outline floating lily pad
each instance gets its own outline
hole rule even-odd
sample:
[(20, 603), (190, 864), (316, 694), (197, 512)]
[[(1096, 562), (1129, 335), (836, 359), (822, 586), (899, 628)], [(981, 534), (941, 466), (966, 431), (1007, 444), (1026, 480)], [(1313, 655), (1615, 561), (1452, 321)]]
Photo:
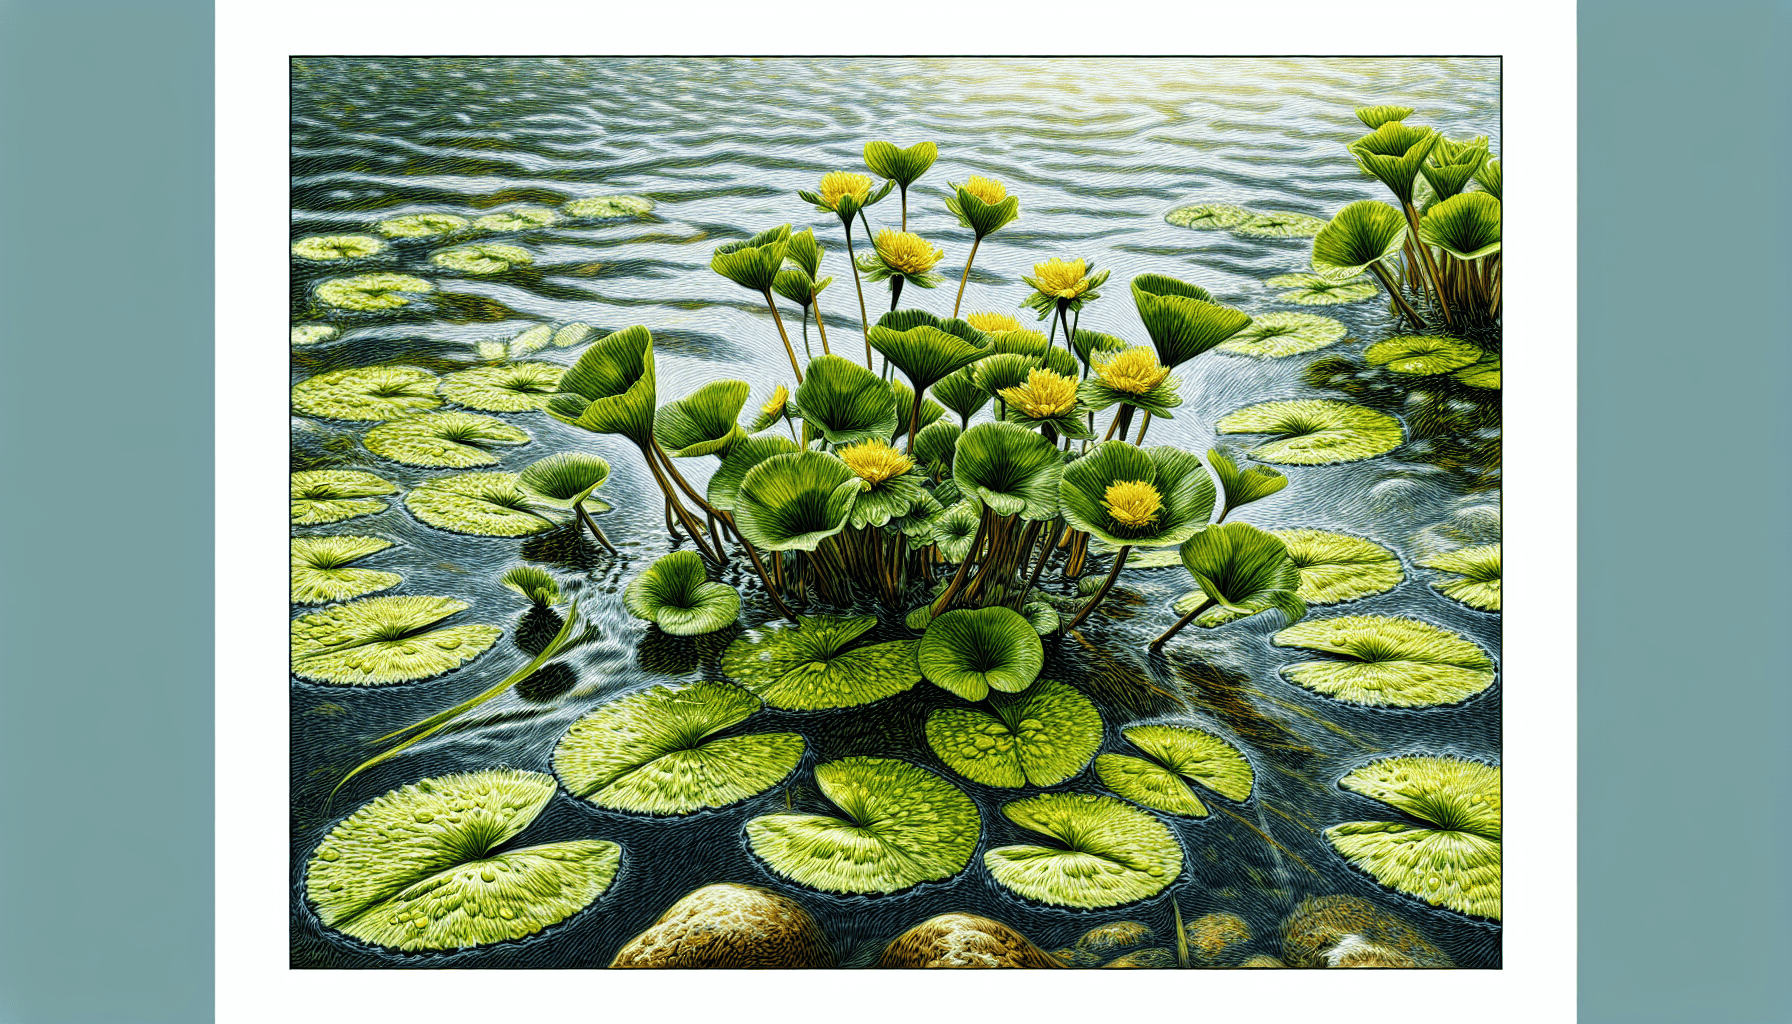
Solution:
[(1374, 298), (1380, 291), (1374, 279), (1360, 275), (1342, 282), (1332, 282), (1316, 274), (1298, 273), (1272, 277), (1266, 283), (1269, 288), (1288, 289), (1276, 297), (1280, 301), (1303, 305), (1331, 305), (1352, 303)]
[(1051, 786), (1069, 779), (1087, 764), (1101, 744), (1103, 722), (1095, 706), (1074, 687), (1060, 682), (1043, 680), (1022, 694), (1011, 696), (998, 694), (991, 697), (992, 714), (979, 710), (956, 708), (937, 710), (928, 719), (924, 730), (930, 747), (952, 771), (972, 781), (1000, 787)]
[(664, 555), (627, 585), (623, 602), (632, 616), (656, 623), (667, 634), (682, 636), (699, 635), (716, 631), (735, 622), (740, 608), (740, 594), (733, 586), (707, 580), (707, 572), (701, 556), (690, 550), (681, 550)]
[(1223, 230), (1232, 228), (1247, 221), (1253, 216), (1252, 212), (1240, 207), (1224, 204), (1196, 204), (1176, 208), (1165, 215), (1166, 222), (1174, 225), (1199, 230)]
[(291, 346), (305, 346), (322, 343), (334, 339), (340, 334), (340, 330), (333, 325), (312, 323), (295, 325), (291, 329)]
[(1379, 707), (1427, 707), (1460, 702), (1484, 690), (1494, 680), (1494, 664), (1477, 645), (1453, 632), (1412, 619), (1371, 616), (1345, 616), (1302, 622), (1276, 633), (1274, 644), (1339, 655), (1339, 660), (1306, 662), (1283, 667), (1283, 676), (1308, 689), (1350, 703)]
[(1047, 904), (1089, 909), (1116, 906), (1156, 895), (1180, 875), (1182, 852), (1173, 834), (1159, 820), (1114, 798), (1090, 794), (1062, 793), (1041, 795), (1005, 804), (1002, 812), (1015, 824), (1048, 836), (1060, 846), (1019, 845), (991, 849), (983, 860), (997, 883), (1021, 895)]
[(844, 617), (800, 616), (799, 628), (769, 628), (756, 637), (742, 636), (731, 645), (722, 660), (722, 671), (763, 698), (772, 707), (794, 710), (813, 710), (861, 705), (904, 692), (921, 680), (921, 674), (914, 661), (914, 641), (899, 641), (849, 648), (853, 641), (877, 624), (875, 616)]
[(390, 547), (392, 542), (377, 538), (350, 536), (292, 537), (290, 579), (291, 601), (298, 604), (315, 604), (346, 600), (395, 586), (404, 579), (400, 574), (350, 566), (354, 561)]
[(572, 795), (607, 809), (650, 814), (682, 814), (730, 805), (767, 790), (794, 772), (806, 748), (802, 737), (793, 733), (761, 733), (710, 739), (714, 734), (742, 722), (762, 707), (758, 697), (725, 682), (706, 681), (675, 688), (659, 686), (618, 699), (576, 722), (556, 746), (553, 756), (554, 770)]
[(495, 626), (471, 624), (433, 630), (429, 627), (469, 607), (466, 602), (443, 597), (407, 596), (368, 598), (295, 618), (291, 625), (292, 674), (308, 681), (342, 685), (379, 685), (424, 679), (447, 672), (487, 651), (503, 632)]
[(454, 233), (465, 229), (469, 223), (466, 218), (449, 214), (426, 213), (407, 215), (380, 221), (376, 226), (381, 233), (390, 238), (408, 238), (429, 237)]
[(1434, 585), (1434, 589), (1446, 596), (1482, 611), (1501, 612), (1501, 547), (1498, 543), (1471, 547), (1445, 553), (1421, 563), (1427, 567), (1454, 574), (1458, 577)]
[(412, 276), (394, 273), (375, 273), (348, 278), (333, 279), (318, 284), (316, 293), (319, 300), (329, 305), (357, 311), (371, 311), (400, 308), (413, 302), (411, 295), (428, 293), (434, 290), (434, 285), (429, 281)]
[(1477, 388), (1495, 390), (1501, 390), (1501, 359), (1497, 356), (1483, 362), (1459, 369), (1452, 374), (1454, 379), (1466, 385)]
[(1384, 365), (1395, 372), (1417, 375), (1432, 375), (1444, 373), (1473, 364), (1482, 358), (1482, 351), (1472, 344), (1458, 339), (1434, 336), (1409, 336), (1393, 338), (1368, 347), (1363, 354), (1370, 365)]
[(291, 403), (294, 411), (305, 415), (352, 421), (381, 421), (437, 407), (442, 403), (436, 395), (437, 378), (430, 372), (414, 366), (376, 366), (324, 372), (298, 383), (291, 388)]
[(1328, 223), (1325, 219), (1303, 214), (1287, 212), (1252, 213), (1246, 220), (1229, 227), (1232, 232), (1241, 236), (1296, 238), (1312, 238)]
[(1340, 780), (1341, 787), (1387, 804), (1433, 827), (1403, 821), (1349, 822), (1326, 829), (1325, 836), (1344, 857), (1382, 884), (1433, 905), (1496, 920), (1501, 916), (1501, 773), (1498, 767), (1460, 759), (1416, 756), (1391, 758), (1359, 768)]
[(370, 235), (340, 235), (312, 236), (295, 241), (291, 247), (292, 254), (305, 259), (324, 261), (360, 258), (378, 253), (384, 248), (384, 243)]
[(1313, 314), (1283, 312), (1257, 313), (1249, 325), (1217, 348), (1221, 351), (1264, 358), (1282, 357), (1313, 351), (1333, 344), (1344, 338), (1347, 332), (1345, 325), (1337, 320)]
[(745, 826), (751, 848), (775, 873), (812, 888), (839, 893), (889, 893), (956, 875), (966, 866), (979, 838), (981, 821), (973, 802), (951, 783), (922, 768), (892, 759), (850, 757), (818, 766), (814, 775), (821, 793), (838, 808), (842, 815), (776, 814), (754, 818)]
[(1146, 807), (1178, 815), (1204, 817), (1209, 813), (1193, 786), (1201, 786), (1236, 802), (1248, 799), (1255, 781), (1250, 762), (1234, 746), (1217, 736), (1199, 729), (1164, 725), (1144, 725), (1123, 730), (1127, 739), (1151, 756), (1149, 760), (1120, 754), (1105, 754), (1096, 759), (1096, 769), (1104, 784), (1118, 795)]
[(503, 273), (517, 266), (526, 266), (533, 263), (533, 259), (527, 250), (516, 246), (492, 243), (477, 243), (438, 252), (430, 256), (430, 263), (443, 268), (473, 275), (487, 275)]
[(554, 528), (554, 522), (532, 511), (533, 500), (520, 486), (516, 474), (492, 472), (451, 475), (427, 481), (410, 492), (404, 499), (406, 507), (420, 520), (431, 526), (454, 532), (485, 536), (523, 536)]
[(644, 216), (655, 208), (654, 202), (643, 197), (630, 195), (613, 195), (572, 200), (562, 206), (561, 210), (566, 216), (577, 219), (608, 219)]
[(465, 468), (497, 464), (500, 459), (485, 446), (525, 444), (532, 439), (526, 432), (497, 418), (464, 412), (451, 411), (401, 418), (369, 429), (363, 437), (363, 445), (373, 453), (406, 465), (429, 467)]
[(377, 500), (376, 496), (394, 494), (399, 488), (372, 473), (350, 470), (310, 470), (291, 473), (291, 521), (293, 525), (320, 525), (383, 511), (388, 507), (385, 501)]
[(474, 221), (472, 226), (475, 230), (487, 232), (518, 232), (552, 226), (561, 220), (560, 215), (550, 208), (536, 206), (523, 206), (515, 209), (482, 216)]
[(442, 378), (437, 390), (442, 397), (465, 407), (493, 412), (518, 412), (542, 409), (557, 390), (566, 367), (544, 362), (514, 362), (459, 371)]
[(307, 866), (306, 890), (324, 925), (366, 942), (403, 951), (450, 950), (524, 938), (585, 909), (608, 888), (620, 867), (620, 846), (601, 840), (570, 840), (493, 853), (529, 825), (552, 798), (555, 786), (551, 776), (506, 768), (426, 779), (388, 793), (361, 807), (325, 837)]
[(1283, 436), (1252, 449), (1249, 455), (1263, 462), (1298, 465), (1321, 465), (1359, 460), (1382, 455), (1399, 446), (1403, 440), (1402, 426), (1394, 417), (1362, 406), (1331, 400), (1297, 400), (1262, 403), (1238, 410), (1218, 420), (1217, 432), (1275, 434)]

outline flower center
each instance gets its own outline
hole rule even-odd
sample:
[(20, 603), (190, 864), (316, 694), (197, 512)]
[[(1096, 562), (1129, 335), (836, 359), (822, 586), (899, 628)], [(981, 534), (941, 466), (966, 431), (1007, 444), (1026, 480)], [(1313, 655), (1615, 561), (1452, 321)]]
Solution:
[(964, 187), (965, 191), (988, 205), (994, 205), (1005, 200), (1007, 194), (1004, 186), (994, 180), (972, 175)]
[(868, 176), (849, 172), (829, 172), (822, 177), (819, 187), (819, 193), (824, 205), (836, 210), (841, 199), (850, 195), (862, 204), (868, 199), (872, 183)]
[(875, 246), (883, 262), (891, 268), (903, 273), (920, 274), (929, 271), (944, 256), (943, 251), (934, 249), (916, 234), (885, 229), (876, 235)]
[(1027, 382), (1023, 385), (1001, 390), (1000, 395), (1010, 406), (1018, 409), (1030, 419), (1048, 419), (1065, 414), (1075, 408), (1077, 400), (1076, 381), (1048, 370), (1035, 368), (1029, 371)]
[(871, 484), (876, 485), (908, 471), (914, 464), (913, 459), (880, 440), (872, 439), (859, 444), (846, 446), (837, 450), (837, 454), (856, 475)]
[(964, 319), (966, 323), (979, 330), (987, 333), (1022, 330), (1022, 326), (1016, 318), (995, 312), (978, 312), (967, 314)]
[(1120, 525), (1133, 528), (1147, 527), (1156, 520), (1162, 507), (1161, 495), (1157, 489), (1150, 484), (1142, 481), (1117, 481), (1107, 487), (1104, 498), (1104, 505), (1112, 519)]
[(1089, 287), (1084, 259), (1077, 259), (1068, 263), (1056, 258), (1034, 266), (1034, 273), (1046, 294), (1065, 299), (1075, 298)]
[(1096, 364), (1095, 370), (1099, 378), (1111, 389), (1131, 394), (1143, 395), (1157, 387), (1169, 376), (1169, 370), (1159, 363), (1154, 352), (1144, 346), (1134, 346), (1121, 351), (1104, 363)]

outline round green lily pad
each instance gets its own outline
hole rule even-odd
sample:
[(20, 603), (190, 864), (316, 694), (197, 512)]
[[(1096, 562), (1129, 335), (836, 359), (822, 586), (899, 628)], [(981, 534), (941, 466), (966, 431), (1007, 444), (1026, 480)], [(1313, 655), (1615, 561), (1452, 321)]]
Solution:
[(384, 247), (384, 243), (370, 235), (342, 235), (310, 236), (294, 242), (291, 247), (292, 254), (305, 259), (324, 261), (359, 258), (379, 253)]
[(839, 816), (794, 813), (766, 815), (750, 820), (745, 828), (752, 850), (778, 875), (819, 890), (840, 893), (891, 893), (925, 882), (946, 879), (965, 869), (979, 839), (981, 822), (975, 804), (955, 786), (927, 770), (893, 759), (850, 757), (820, 765), (814, 775), (821, 793), (841, 811)]
[(1453, 758), (1413, 756), (1389, 758), (1357, 769), (1339, 781), (1343, 788), (1391, 805), (1430, 827), (1408, 821), (1349, 822), (1325, 829), (1325, 837), (1341, 855), (1382, 884), (1430, 904), (1497, 921), (1501, 914), (1501, 783), (1499, 767)]
[(477, 367), (450, 374), (442, 379), (437, 390), (442, 397), (465, 407), (492, 412), (518, 412), (543, 409), (551, 395), (555, 393), (566, 368), (555, 364), (542, 362), (515, 362), (493, 366)]
[(1336, 343), (1345, 337), (1347, 329), (1341, 321), (1313, 314), (1289, 312), (1269, 312), (1255, 315), (1249, 325), (1218, 347), (1220, 351), (1265, 358), (1283, 357), (1313, 351)]
[(364, 805), (325, 836), (306, 867), (306, 891), (323, 924), (362, 941), (401, 951), (452, 950), (524, 938), (589, 906), (611, 884), (619, 868), (621, 847), (602, 840), (570, 840), (493, 853), (532, 823), (554, 794), (553, 778), (540, 773), (498, 769), (421, 780), (388, 793)]
[(1400, 422), (1392, 416), (1347, 402), (1309, 399), (1263, 403), (1232, 412), (1219, 420), (1216, 429), (1221, 433), (1277, 434), (1281, 436), (1252, 450), (1249, 454), (1262, 462), (1297, 465), (1324, 465), (1376, 457), (1397, 448), (1404, 440)]
[(1267, 531), (1284, 542), (1301, 575), (1297, 596), (1310, 605), (1328, 605), (1354, 600), (1393, 589), (1405, 578), (1398, 554), (1372, 541), (1350, 535), (1310, 529), (1288, 529)]
[(1372, 365), (1384, 365), (1395, 372), (1417, 375), (1432, 375), (1441, 374), (1473, 364), (1482, 358), (1481, 350), (1468, 342), (1453, 338), (1434, 336), (1404, 336), (1386, 340), (1370, 346), (1364, 352), (1365, 360)]
[(1375, 297), (1380, 289), (1373, 279), (1360, 275), (1343, 282), (1332, 282), (1316, 274), (1298, 273), (1271, 277), (1266, 283), (1269, 288), (1287, 289), (1277, 297), (1278, 301), (1304, 305), (1330, 305), (1354, 303)]
[(1229, 228), (1233, 233), (1243, 236), (1291, 238), (1312, 238), (1329, 223), (1326, 219), (1290, 212), (1252, 213), (1247, 219)]
[(1485, 361), (1456, 370), (1452, 375), (1454, 379), (1466, 385), (1480, 389), (1501, 390), (1501, 358), (1493, 357)]
[(402, 464), (426, 467), (465, 468), (497, 464), (499, 460), (486, 446), (524, 444), (532, 440), (526, 432), (498, 418), (457, 411), (449, 411), (407, 417), (384, 423), (367, 430), (362, 442), (369, 451)]
[(476, 243), (437, 252), (430, 256), (431, 263), (442, 268), (475, 275), (486, 275), (503, 273), (517, 266), (532, 265), (533, 259), (527, 250), (516, 246), (492, 243)]
[(642, 216), (652, 211), (655, 205), (652, 200), (632, 195), (612, 195), (572, 200), (563, 205), (561, 210), (566, 216), (577, 219), (606, 219)]
[(1164, 725), (1144, 725), (1123, 730), (1128, 740), (1151, 756), (1147, 759), (1108, 753), (1096, 759), (1097, 772), (1106, 786), (1118, 795), (1146, 807), (1175, 814), (1202, 817), (1209, 813), (1192, 786), (1198, 785), (1237, 802), (1248, 799), (1254, 784), (1254, 772), (1248, 760), (1234, 746), (1216, 735), (1195, 728)]
[(1016, 824), (1051, 838), (1056, 846), (1017, 845), (992, 849), (985, 854), (984, 863), (999, 884), (1023, 896), (1051, 905), (1089, 909), (1116, 906), (1156, 895), (1180, 875), (1182, 852), (1172, 832), (1154, 817), (1112, 797), (1078, 793), (1054, 793), (1015, 801), (1004, 806), (1003, 813)]
[(346, 600), (393, 587), (403, 581), (400, 574), (350, 566), (354, 561), (390, 547), (392, 542), (377, 538), (353, 536), (292, 537), (290, 577), (291, 601), (297, 604), (316, 604)]
[(561, 221), (560, 215), (550, 208), (535, 206), (523, 206), (515, 209), (482, 216), (474, 221), (472, 226), (475, 230), (487, 232), (513, 232), (531, 230), (551, 226)]
[(755, 637), (741, 636), (730, 645), (721, 662), (722, 671), (760, 696), (772, 707), (794, 710), (813, 710), (855, 706), (880, 700), (908, 690), (922, 678), (915, 662), (913, 640), (850, 647), (854, 640), (877, 624), (875, 616), (844, 617), (800, 616), (799, 628), (768, 628)]
[(375, 496), (397, 493), (398, 487), (372, 473), (350, 470), (310, 470), (291, 473), (291, 521), (293, 525), (320, 525), (383, 511), (389, 506)]
[(341, 278), (324, 281), (317, 286), (316, 293), (319, 300), (331, 306), (358, 311), (372, 311), (400, 308), (412, 302), (410, 295), (430, 293), (435, 287), (430, 281), (412, 276), (394, 273), (374, 273), (348, 278)]
[(294, 325), (291, 329), (291, 346), (304, 346), (322, 343), (334, 339), (341, 333), (335, 325), (311, 323)]
[(1417, 620), (1377, 616), (1347, 616), (1303, 621), (1277, 633), (1272, 640), (1277, 646), (1294, 647), (1337, 655), (1339, 660), (1306, 662), (1283, 667), (1282, 675), (1303, 687), (1346, 702), (1375, 707), (1425, 707), (1457, 703), (1484, 690), (1494, 680), (1494, 664), (1476, 644), (1450, 631)]
[(1071, 685), (1053, 681), (1041, 681), (1020, 695), (991, 695), (992, 714), (973, 709), (953, 708), (933, 712), (924, 727), (929, 746), (953, 772), (984, 785), (1007, 787), (1055, 785), (1072, 777), (1093, 757), (1102, 739), (1102, 720), (1094, 704)]
[(465, 229), (469, 223), (466, 218), (449, 214), (426, 213), (407, 215), (380, 221), (376, 226), (380, 233), (389, 238), (409, 238), (428, 237), (449, 234)]
[(1227, 230), (1245, 222), (1254, 216), (1252, 212), (1241, 207), (1224, 204), (1193, 204), (1174, 209), (1165, 215), (1165, 221), (1174, 225), (1199, 230)]
[(521, 489), (516, 474), (493, 472), (459, 474), (430, 480), (413, 489), (404, 499), (405, 506), (423, 523), (448, 531), (485, 536), (522, 537), (554, 528), (554, 522), (532, 511), (532, 498)]
[(576, 722), (556, 746), (553, 756), (554, 770), (572, 795), (606, 809), (649, 814), (684, 814), (733, 804), (771, 788), (794, 772), (806, 748), (802, 737), (793, 733), (761, 733), (710, 739), (714, 734), (742, 722), (762, 707), (760, 699), (730, 683), (707, 681), (676, 688), (657, 686), (614, 701)]
[(442, 674), (486, 652), (503, 632), (495, 626), (471, 624), (430, 630), (437, 623), (469, 607), (466, 602), (445, 597), (403, 596), (368, 598), (301, 616), (291, 622), (291, 657), (293, 674), (301, 679), (328, 684), (367, 686), (419, 680)]
[(435, 393), (437, 380), (434, 374), (415, 366), (376, 366), (324, 372), (300, 382), (291, 388), (291, 404), (294, 411), (304, 415), (350, 421), (381, 421), (437, 407), (442, 403)]
[(1483, 611), (1501, 612), (1501, 547), (1498, 543), (1470, 547), (1442, 554), (1421, 563), (1427, 567), (1453, 574), (1457, 577), (1433, 585), (1434, 589), (1454, 600)]

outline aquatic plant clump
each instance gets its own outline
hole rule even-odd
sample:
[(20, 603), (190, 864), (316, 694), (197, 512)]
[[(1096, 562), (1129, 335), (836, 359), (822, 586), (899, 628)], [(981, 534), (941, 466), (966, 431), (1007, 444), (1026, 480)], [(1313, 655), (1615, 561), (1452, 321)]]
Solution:
[(476, 231), (496, 233), (507, 233), (527, 231), (548, 227), (560, 222), (561, 216), (552, 209), (538, 206), (523, 206), (515, 209), (482, 216), (473, 221), (471, 227)]
[(1345, 325), (1337, 320), (1312, 314), (1282, 312), (1256, 314), (1249, 325), (1219, 347), (1219, 351), (1262, 358), (1275, 358), (1301, 354), (1332, 345), (1344, 339), (1347, 332)]
[(419, 238), (451, 234), (466, 229), (469, 223), (467, 218), (449, 214), (424, 213), (407, 215), (380, 221), (376, 226), (380, 233), (389, 238)]
[(312, 323), (294, 325), (291, 329), (290, 344), (295, 347), (319, 344), (332, 340), (340, 335), (340, 329), (333, 325)]
[(1457, 577), (1433, 584), (1433, 588), (1447, 597), (1482, 611), (1501, 612), (1501, 547), (1498, 543), (1471, 547), (1444, 553), (1420, 564)]
[(1397, 373), (1434, 376), (1473, 364), (1482, 358), (1482, 351), (1472, 344), (1458, 339), (1433, 336), (1409, 336), (1394, 338), (1369, 346), (1363, 354), (1369, 365), (1384, 366)]
[(368, 598), (295, 618), (291, 625), (292, 674), (307, 681), (339, 685), (370, 686), (427, 679), (453, 669), (487, 651), (503, 632), (497, 627), (475, 624), (430, 628), (470, 607), (466, 602), (444, 597), (409, 596)]
[(435, 408), (442, 402), (435, 394), (437, 383), (436, 375), (418, 367), (397, 365), (346, 369), (322, 373), (294, 385), (290, 393), (293, 411), (304, 415), (348, 421), (381, 421)]
[(856, 640), (877, 624), (874, 616), (841, 617), (801, 616), (798, 628), (770, 628), (757, 636), (741, 636), (730, 645), (721, 662), (722, 671), (760, 696), (770, 706), (792, 710), (817, 710), (856, 706), (891, 697), (914, 686), (923, 677), (915, 659), (915, 641), (898, 641), (854, 646)]
[(1200, 230), (1227, 230), (1247, 221), (1255, 214), (1241, 207), (1223, 204), (1194, 204), (1177, 208), (1165, 215), (1166, 221), (1177, 226)]
[(1332, 305), (1353, 303), (1373, 298), (1377, 293), (1376, 282), (1366, 277), (1356, 277), (1343, 280), (1333, 280), (1309, 272), (1273, 276), (1264, 283), (1271, 288), (1283, 290), (1276, 300), (1302, 305)]
[(467, 274), (484, 275), (500, 274), (519, 266), (527, 266), (533, 263), (533, 258), (528, 251), (517, 246), (487, 243), (480, 243), (442, 251), (430, 256), (430, 262), (438, 267)]
[(1387, 707), (1426, 707), (1460, 702), (1487, 688), (1494, 679), (1494, 664), (1477, 645), (1449, 631), (1417, 620), (1376, 616), (1349, 616), (1306, 621), (1278, 632), (1272, 640), (1277, 646), (1296, 647), (1335, 655), (1338, 660), (1299, 663), (1282, 668), (1283, 675), (1307, 689), (1351, 703)]
[(1338, 784), (1343, 788), (1386, 804), (1418, 820), (1350, 822), (1326, 828), (1324, 835), (1337, 851), (1380, 883), (1430, 904), (1497, 921), (1501, 914), (1501, 775), (1499, 767), (1455, 758), (1414, 756), (1391, 758), (1366, 765), (1346, 775)]
[(294, 242), (291, 248), (293, 255), (309, 260), (324, 261), (355, 259), (377, 254), (385, 247), (379, 239), (363, 235), (309, 236)]
[(568, 202), (561, 207), (561, 213), (568, 217), (576, 219), (614, 219), (646, 216), (654, 209), (655, 203), (647, 198), (631, 195), (614, 195), (577, 199)]
[(1003, 805), (1003, 814), (1017, 825), (1048, 837), (1058, 846), (1021, 845), (996, 848), (985, 853), (984, 863), (998, 884), (1022, 896), (1050, 905), (1089, 909), (1122, 905), (1155, 895), (1180, 876), (1182, 853), (1174, 835), (1159, 820), (1114, 798), (1084, 793), (1044, 794)]

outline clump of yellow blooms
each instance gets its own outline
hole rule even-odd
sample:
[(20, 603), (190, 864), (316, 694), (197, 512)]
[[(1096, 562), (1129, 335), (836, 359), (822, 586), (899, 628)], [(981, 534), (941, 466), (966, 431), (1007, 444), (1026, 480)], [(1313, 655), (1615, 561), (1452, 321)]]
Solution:
[(873, 439), (864, 442), (839, 448), (836, 453), (857, 476), (871, 484), (876, 485), (908, 471), (914, 466), (914, 460), (881, 440)]
[(996, 181), (978, 176), (973, 175), (963, 187), (966, 192), (988, 205), (995, 205), (1005, 200), (1007, 195), (1005, 187)]
[(1094, 366), (1095, 372), (1102, 382), (1114, 390), (1130, 394), (1145, 395), (1157, 387), (1169, 376), (1169, 370), (1160, 364), (1154, 351), (1143, 346), (1133, 346), (1116, 353), (1109, 359)]
[(868, 199), (872, 185), (872, 179), (865, 175), (848, 172), (829, 172), (822, 177), (818, 189), (823, 204), (832, 209), (837, 209), (842, 198), (852, 195), (861, 205)]
[(1000, 390), (999, 394), (1009, 406), (1018, 409), (1028, 417), (1034, 419), (1048, 419), (1068, 413), (1075, 408), (1077, 401), (1077, 383), (1074, 378), (1062, 376), (1050, 370), (1036, 368), (1029, 371), (1027, 382), (1023, 385)]
[(1054, 258), (1044, 263), (1034, 265), (1034, 275), (1044, 293), (1063, 299), (1074, 299), (1090, 287), (1085, 261), (1080, 258), (1067, 263), (1060, 259)]
[(989, 333), (1023, 330), (1021, 323), (1014, 317), (994, 312), (978, 312), (967, 314), (964, 319), (966, 323), (981, 331)]
[(1118, 481), (1107, 486), (1104, 498), (1104, 506), (1113, 520), (1123, 526), (1133, 528), (1147, 527), (1156, 520), (1162, 507), (1161, 493), (1151, 484), (1141, 481)]
[(923, 274), (931, 270), (944, 256), (943, 251), (935, 248), (915, 234), (886, 228), (878, 233), (875, 239), (875, 247), (880, 258), (891, 269), (907, 274)]

